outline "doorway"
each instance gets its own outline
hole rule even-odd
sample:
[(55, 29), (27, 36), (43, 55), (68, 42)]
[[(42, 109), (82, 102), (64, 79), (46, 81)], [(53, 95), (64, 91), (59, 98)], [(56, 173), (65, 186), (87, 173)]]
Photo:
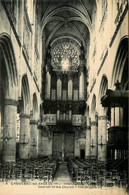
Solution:
[(86, 150), (82, 149), (80, 151), (80, 158), (84, 160), (85, 158), (85, 151)]
[(75, 140), (75, 136), (73, 132), (54, 132), (53, 135), (53, 142), (52, 146), (53, 144), (52, 149), (53, 157), (55, 157), (61, 160), (62, 158), (63, 162), (66, 158), (73, 156), (74, 156), (74, 152)]

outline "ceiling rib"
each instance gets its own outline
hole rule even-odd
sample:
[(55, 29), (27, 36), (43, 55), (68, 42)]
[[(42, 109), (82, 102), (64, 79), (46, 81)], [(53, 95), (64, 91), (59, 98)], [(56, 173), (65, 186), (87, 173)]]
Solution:
[(90, 32), (92, 28), (91, 25), (91, 20), (88, 13), (87, 12), (88, 16), (87, 17), (81, 12), (78, 10), (72, 7), (64, 6), (65, 7), (61, 7), (54, 10), (49, 14), (47, 15), (45, 19), (41, 21), (42, 30), (42, 32), (45, 26), (47, 22), (48, 24), (49, 19), (56, 14), (63, 11), (67, 11), (65, 10), (73, 12), (82, 18), (82, 21), (88, 28)]

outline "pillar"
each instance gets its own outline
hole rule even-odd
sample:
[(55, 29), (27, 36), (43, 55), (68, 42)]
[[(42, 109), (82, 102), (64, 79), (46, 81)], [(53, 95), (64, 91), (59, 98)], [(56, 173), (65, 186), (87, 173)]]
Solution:
[(97, 118), (96, 116), (94, 121), (93, 119), (91, 122), (91, 157), (92, 159), (96, 159), (97, 158), (98, 144), (98, 123)]
[(62, 136), (62, 162), (64, 162), (65, 149), (64, 145), (65, 141), (65, 133), (63, 131)]
[(68, 100), (72, 100), (73, 90), (73, 84), (72, 75), (70, 73), (68, 76)]
[(70, 108), (69, 113), (69, 121), (73, 120), (72, 119), (72, 110)]
[(86, 154), (86, 159), (90, 159), (91, 151), (91, 131), (90, 120), (88, 117), (87, 121), (86, 134), (86, 149), (85, 156)]
[(46, 78), (46, 99), (50, 99), (51, 91), (51, 76), (48, 70), (47, 69)]
[(111, 127), (116, 126), (123, 126), (123, 115), (124, 111), (123, 113), (123, 107), (112, 107), (111, 110)]
[(61, 100), (62, 90), (62, 84), (61, 75), (59, 74), (57, 74), (57, 100)]
[[(3, 120), (2, 120), (3, 118), (2, 118), (2, 111), (4, 111), (2, 110), (2, 106), (0, 101), (0, 160), (2, 156), (2, 143), (4, 143), (2, 142), (2, 135), (3, 135), (3, 124), (2, 124)], [(1, 100), (0, 100), (1, 101)]]
[(0, 138), (1, 140), (2, 130), (2, 110), (1, 101), (0, 103)]
[(75, 131), (75, 148), (74, 153), (75, 157), (79, 157), (80, 155), (80, 150), (79, 137), (79, 132), (77, 131)]
[(105, 116), (99, 116), (98, 119), (98, 160), (101, 161), (105, 162), (107, 158), (107, 117)]
[(67, 120), (66, 119), (66, 115), (67, 114), (63, 113), (63, 121)]
[(30, 155), (30, 116), (26, 114), (22, 113), (20, 116), (20, 135), (19, 150), (19, 157), (22, 159), (29, 159)]
[(37, 135), (38, 133), (38, 144), (37, 142), (38, 150), (37, 148), (38, 152), (38, 157), (42, 157), (42, 131), (41, 126), (38, 126), (37, 132), (38, 130)]
[(37, 124), (37, 120), (30, 120), (30, 158), (36, 158), (38, 154), (38, 135)]
[(60, 118), (60, 114), (59, 105), (57, 105), (57, 119), (59, 122)]
[(83, 100), (84, 98), (84, 73), (83, 68), (80, 68), (79, 79), (79, 100)]
[(15, 162), (16, 156), (16, 131), (17, 117), (16, 119), (17, 113), (17, 101), (10, 99), (5, 99), (4, 112), (4, 122), (3, 139), (3, 147), (2, 160), (8, 162)]

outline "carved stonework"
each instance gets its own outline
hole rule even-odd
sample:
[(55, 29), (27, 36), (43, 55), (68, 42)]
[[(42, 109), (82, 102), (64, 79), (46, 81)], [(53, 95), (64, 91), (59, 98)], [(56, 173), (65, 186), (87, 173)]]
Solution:
[(10, 105), (17, 106), (18, 104), (19, 103), (15, 100), (11, 99), (5, 99), (4, 102), (5, 105)]

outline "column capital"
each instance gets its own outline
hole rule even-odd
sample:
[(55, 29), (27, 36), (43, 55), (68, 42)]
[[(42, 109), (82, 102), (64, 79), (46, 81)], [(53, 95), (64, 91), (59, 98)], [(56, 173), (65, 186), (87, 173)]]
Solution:
[(20, 116), (20, 118), (26, 118), (30, 119), (30, 115), (23, 113), (21, 113)]
[(9, 105), (18, 106), (18, 101), (11, 99), (5, 99), (4, 102), (5, 105)]
[(107, 116), (103, 115), (104, 116), (98, 116), (98, 120), (107, 120)]

